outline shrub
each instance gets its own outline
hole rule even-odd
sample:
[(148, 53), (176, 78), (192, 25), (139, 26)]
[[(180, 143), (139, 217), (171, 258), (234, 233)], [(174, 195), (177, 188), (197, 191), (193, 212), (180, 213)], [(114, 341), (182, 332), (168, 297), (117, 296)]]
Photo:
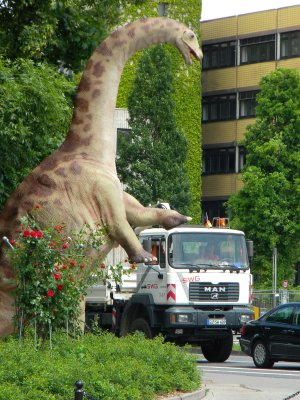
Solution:
[(37, 351), (33, 351), (33, 339), (28, 336), (21, 342), (13, 338), (0, 341), (0, 400), (12, 399), (17, 400), (72, 400), (74, 396), (74, 382), (81, 379), (84, 383), (84, 390), (93, 397), (100, 400), (153, 400), (157, 394), (164, 394), (178, 390), (185, 392), (199, 389), (200, 380), (195, 361), (194, 356), (170, 343), (163, 343), (163, 338), (146, 339), (139, 333), (122, 338), (118, 338), (111, 334), (98, 332), (99, 334), (86, 334), (76, 340), (57, 333), (53, 337), (53, 345), (52, 352), (47, 346)]
[[(52, 335), (52, 331), (63, 328), (69, 331), (69, 326), (77, 327), (80, 313), (80, 303), (82, 298), (86, 293), (86, 289), (97, 279), (105, 280), (107, 276), (107, 270), (104, 264), (97, 258), (91, 256), (91, 251), (98, 250), (104, 241), (105, 230), (101, 228), (91, 229), (87, 224), (78, 232), (68, 234), (68, 229), (63, 223), (48, 227), (42, 230), (33, 216), (27, 216), (22, 219), (22, 231), (17, 240), (11, 240), (10, 244), (13, 249), (9, 254), (11, 264), (14, 270), (16, 279), (16, 321), (19, 325), (19, 330), (22, 335), (24, 324), (33, 322), (36, 336)], [(40, 206), (36, 205), (35, 212), (39, 212)]]

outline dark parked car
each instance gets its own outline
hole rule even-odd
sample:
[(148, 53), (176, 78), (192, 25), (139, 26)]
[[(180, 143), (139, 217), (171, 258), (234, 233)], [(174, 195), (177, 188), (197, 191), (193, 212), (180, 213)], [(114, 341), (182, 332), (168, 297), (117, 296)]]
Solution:
[(300, 302), (298, 303), (291, 303), (283, 304), (271, 310), (256, 320), (249, 322), (242, 326), (240, 341), (241, 350), (253, 358), (254, 364), (260, 368), (271, 368), (276, 361), (287, 361), (300, 362)]

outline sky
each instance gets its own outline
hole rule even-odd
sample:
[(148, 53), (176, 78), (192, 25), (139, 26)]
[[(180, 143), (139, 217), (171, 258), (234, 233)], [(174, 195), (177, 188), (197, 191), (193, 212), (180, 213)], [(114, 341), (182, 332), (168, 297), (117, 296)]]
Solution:
[(202, 0), (202, 13), (201, 20), (208, 20), (243, 14), (248, 13), (259, 11), (284, 7), (295, 5), (300, 5), (300, 0)]

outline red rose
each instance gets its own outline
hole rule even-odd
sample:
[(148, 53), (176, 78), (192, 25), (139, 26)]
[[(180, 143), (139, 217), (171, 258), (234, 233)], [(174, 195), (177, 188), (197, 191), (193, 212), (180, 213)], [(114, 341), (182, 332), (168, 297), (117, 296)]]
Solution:
[(61, 279), (61, 275), (58, 273), (56, 273), (54, 274), (55, 280), (57, 280)]
[(63, 264), (62, 267), (63, 269), (67, 269), (67, 265), (65, 264)]
[(80, 266), (81, 269), (84, 269), (85, 267), (84, 263), (83, 265), (82, 263)]
[(63, 285), (61, 284), (60, 283), (57, 287), (58, 290), (63, 290)]
[(59, 269), (59, 266), (56, 265), (55, 268), (56, 271), (59, 271), (60, 267)]
[(41, 207), (40, 204), (36, 204), (35, 208), (38, 209)]
[(75, 266), (75, 261), (70, 261), (70, 266), (73, 267)]
[(63, 246), (64, 249), (68, 248), (68, 244), (66, 243), (64, 243)]
[(47, 291), (47, 296), (49, 297), (53, 297), (54, 295), (54, 291), (50, 289)]
[(53, 243), (49, 243), (49, 247), (52, 248), (54, 247)]
[(30, 232), (28, 230), (24, 230), (23, 232), (23, 236), (26, 238), (30, 236)]
[(38, 231), (37, 234), (37, 235), (38, 238), (42, 238), (43, 236), (43, 232), (42, 231)]
[(33, 231), (31, 231), (30, 234), (31, 237), (36, 238), (37, 236), (37, 232)]
[(9, 240), (10, 244), (13, 244), (11, 245), (15, 244), (15, 240), (14, 239), (11, 239)]

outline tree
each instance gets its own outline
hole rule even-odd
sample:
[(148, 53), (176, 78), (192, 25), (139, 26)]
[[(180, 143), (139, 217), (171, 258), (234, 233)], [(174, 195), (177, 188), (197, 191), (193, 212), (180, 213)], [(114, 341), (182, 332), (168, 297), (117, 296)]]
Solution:
[(174, 111), (173, 88), (173, 77), (171, 71), (171, 60), (161, 45), (152, 47), (144, 52), (138, 67), (132, 90), (128, 97), (129, 124), (132, 130), (128, 135), (119, 135), (118, 156), (117, 165), (121, 180), (126, 186), (126, 190), (134, 195), (143, 205), (155, 204), (159, 201), (167, 201), (178, 210), (183, 213), (187, 212), (190, 201), (189, 183), (184, 165), (187, 152), (187, 141), (176, 127)]
[(1, 152), (0, 175), (0, 209), (8, 196), (17, 185), (40, 161), (58, 147), (64, 138), (70, 123), (72, 111), (72, 99), (75, 89), (74, 83), (69, 82), (65, 77), (46, 65), (34, 65), (33, 61), (19, 60), (15, 62), (5, 62), (0, 60), (0, 134)]
[(293, 280), (295, 272), (294, 265), (300, 258), (300, 251), (299, 247), (300, 239), (300, 139), (299, 135), (300, 127), (300, 75), (296, 70), (286, 69), (279, 69), (262, 78), (260, 85), (261, 90), (257, 100), (258, 104), (256, 110), (256, 122), (247, 128), (244, 144), (246, 149), (246, 165), (243, 172), (244, 187), (238, 194), (231, 196), (227, 204), (232, 217), (232, 225), (244, 230), (249, 238), (253, 239), (255, 243), (254, 274), (256, 284), (270, 285), (272, 277), (272, 248), (277, 247), (279, 256), (278, 261), (278, 280), (288, 279)]
[[(58, 60), (64, 62), (67, 67), (77, 72), (82, 70), (87, 60), (97, 46), (106, 36), (113, 26), (117, 25), (120, 14), (120, 7), (126, 0), (103, 0), (99, 1), (89, 0), (13, 0), (2, 0), (0, 4), (0, 54), (6, 58), (13, 60), (17, 58), (27, 58), (37, 61), (46, 61), (57, 66)], [(133, 0), (128, 3), (143, 2), (140, 0)]]

